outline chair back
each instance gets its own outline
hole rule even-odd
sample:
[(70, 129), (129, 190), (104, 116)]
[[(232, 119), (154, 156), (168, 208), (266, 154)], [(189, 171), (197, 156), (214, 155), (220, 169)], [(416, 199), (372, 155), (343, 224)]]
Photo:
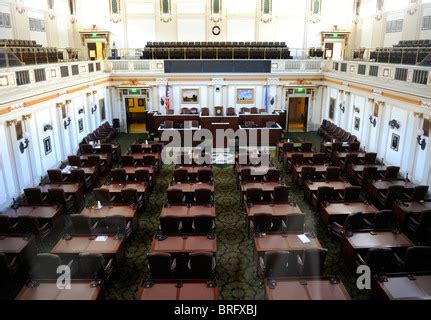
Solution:
[(192, 278), (197, 279), (211, 279), (213, 276), (213, 269), (214, 265), (213, 264), (214, 258), (212, 253), (206, 252), (194, 252), (189, 254), (189, 258), (190, 274)]
[(90, 217), (79, 214), (71, 214), (70, 217), (73, 233), (79, 235), (89, 235), (93, 233), (93, 230), (91, 229), (90, 222)]
[(49, 169), (51, 170), (47, 170), (48, 176), (51, 183), (61, 183), (63, 182), (63, 178), (62, 173), (60, 169)]
[(212, 202), (212, 193), (211, 189), (207, 188), (197, 188), (195, 191), (195, 202), (198, 204), (206, 205), (207, 204), (211, 204)]
[(175, 204), (182, 204), (183, 202), (183, 191), (180, 189), (170, 189), (168, 190), (167, 191), (167, 200), (170, 205)]
[(193, 218), (193, 228), (196, 233), (200, 233), (207, 234), (213, 232), (214, 226), (214, 218), (210, 215), (198, 215)]
[(148, 262), (148, 266), (151, 274), (151, 279), (171, 279), (173, 276), (172, 269), (171, 271), (172, 259), (171, 254), (162, 252), (157, 252), (153, 253), (147, 253)]
[(70, 155), (72, 156), (68, 156), (68, 162), (70, 166), (80, 167), (81, 165), (81, 161), (80, 157), (75, 155)]
[(393, 179), (397, 179), (399, 173), (400, 167), (396, 166), (388, 166), (386, 169), (385, 176), (384, 174), (384, 179), (389, 180)]
[(112, 170), (111, 171), (112, 181), (116, 183), (126, 182), (127, 181), (127, 177), (126, 170), (122, 168), (116, 168)]
[(289, 197), (290, 187), (288, 186), (283, 185), (279, 186), (274, 186), (273, 201), (275, 203), (288, 203), (289, 201)]
[(103, 273), (105, 265), (105, 260), (102, 254), (94, 253), (80, 253), (79, 256), (80, 275), (85, 279), (103, 279), (104, 275)]
[(271, 231), (272, 225), (272, 215), (267, 213), (257, 213), (253, 215), (253, 221), (254, 229), (255, 233), (259, 234), (260, 233), (266, 233), (270, 231)]
[(159, 220), (160, 222), (160, 230), (162, 234), (177, 234), (180, 232), (179, 227), (179, 217), (177, 216), (168, 215), (166, 216), (160, 216)]
[(31, 271), (31, 275), (32, 279), (39, 280), (50, 280), (58, 278), (57, 269), (62, 263), (61, 259), (58, 255), (47, 253), (41, 253), (36, 255), (36, 263)]
[(362, 187), (356, 186), (349, 186), (344, 189), (344, 201), (347, 202), (358, 201), (360, 196), (361, 188)]
[(328, 250), (321, 248), (310, 248), (304, 250), (302, 257), (303, 266), (301, 276), (311, 277), (316, 276), (321, 276), (322, 274), (324, 265)]
[(44, 201), (43, 200), (42, 191), (38, 188), (25, 188), (24, 191), (27, 202), (27, 204), (32, 205), (43, 205)]

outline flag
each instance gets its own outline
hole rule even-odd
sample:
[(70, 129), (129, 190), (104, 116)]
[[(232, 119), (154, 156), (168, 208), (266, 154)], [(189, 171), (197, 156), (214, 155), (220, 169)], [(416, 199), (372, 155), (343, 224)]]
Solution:
[(268, 86), (265, 86), (265, 90), (264, 103), (265, 112), (268, 112)]
[(170, 92), (169, 87), (167, 84), (166, 89), (165, 105), (166, 110), (167, 112), (170, 108)]

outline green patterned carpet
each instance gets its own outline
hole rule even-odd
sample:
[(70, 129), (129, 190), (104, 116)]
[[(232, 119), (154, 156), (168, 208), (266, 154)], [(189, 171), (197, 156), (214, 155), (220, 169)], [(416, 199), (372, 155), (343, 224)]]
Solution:
[[(256, 274), (256, 264), (253, 251), (253, 242), (248, 239), (245, 224), (245, 216), (241, 208), (239, 192), (236, 185), (236, 178), (231, 166), (223, 168), (214, 166), (215, 182), (215, 203), (217, 215), (216, 221), (218, 250), (217, 255), (217, 270), (220, 299), (264, 299), (264, 291)], [(105, 299), (134, 299), (140, 283), (148, 275), (147, 263), (145, 255), (148, 251), (154, 234), (158, 227), (158, 218), (165, 199), (165, 192), (172, 175), (173, 166), (164, 166), (162, 172), (157, 178), (156, 190), (151, 194), (149, 207), (140, 218), (140, 229), (133, 239), (126, 244), (126, 263), (120, 271), (117, 287), (112, 285), (105, 290)], [(353, 270), (347, 267), (340, 257), (340, 244), (330, 240), (325, 229), (319, 225), (318, 217), (304, 201), (302, 189), (292, 188), (291, 197), (306, 214), (306, 226), (307, 230), (315, 233), (323, 246), (329, 250), (324, 269), (324, 275), (339, 275), (353, 298), (358, 299), (369, 299), (368, 293), (359, 291), (356, 287), (356, 278)], [(316, 133), (289, 134), (288, 137), (295, 140), (312, 141), (314, 146), (320, 146), (320, 139)], [(122, 135), (118, 140), (122, 144), (123, 152), (139, 135)], [(291, 176), (284, 173), (283, 179), (289, 186), (291, 183)], [(275, 160), (276, 167), (282, 168), (282, 164)]]

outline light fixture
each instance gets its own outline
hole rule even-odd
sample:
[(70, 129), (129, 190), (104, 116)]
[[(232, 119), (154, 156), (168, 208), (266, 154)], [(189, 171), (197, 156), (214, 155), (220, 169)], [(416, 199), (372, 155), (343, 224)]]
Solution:
[(359, 108), (355, 106), (353, 109), (355, 113), (360, 113), (360, 109)]
[(53, 128), (54, 127), (50, 124), (46, 124), (43, 129), (44, 131), (45, 132), (49, 130), (52, 130)]
[(49, 9), (48, 12), (48, 17), (52, 20), (54, 20), (56, 16), (55, 17), (55, 13), (53, 9)]
[(30, 142), (28, 138), (25, 138), (24, 142), (21, 141), (19, 147), (21, 153), (23, 154), (25, 150), (29, 147), (29, 144)]
[(78, 114), (82, 114), (86, 112), (85, 111), (84, 108), (82, 108), (78, 110)]
[(382, 20), (383, 14), (382, 16), (382, 12), (383, 11), (379, 10), (376, 12), (375, 19), (375, 20), (379, 21)]
[(172, 20), (171, 9), (171, 0), (160, 0), (160, 20), (165, 23), (167, 23), (171, 21)]
[(66, 131), (69, 125), (70, 127), (71, 122), (71, 118), (69, 117), (65, 120), (64, 121), (64, 128)]
[(9, 127), (13, 126), (17, 124), (17, 120), (15, 119), (11, 120), (6, 121), (6, 125)]
[(345, 104), (344, 103), (345, 102), (341, 103), (340, 102), (339, 107), (343, 114), (344, 112), (345, 114)]
[(370, 123), (374, 126), (372, 127), (376, 127), (377, 120), (376, 119), (376, 118), (371, 115), (370, 114), (369, 119)]
[(122, 21), (121, 14), (121, 2), (118, 0), (111, 0), (109, 1), (110, 9), (110, 20), (114, 23), (118, 23)]
[(24, 13), (26, 9), (25, 8), (24, 3), (23, 5), (22, 1), (17, 1), (16, 6), (16, 11), (20, 14)]
[(222, 0), (210, 0), (211, 10), (211, 15), (210, 20), (216, 23), (222, 21), (222, 13), (221, 15), (222, 9)]
[(407, 13), (410, 15), (414, 15), (416, 13), (417, 9), (417, 0), (410, 0), (410, 2), (407, 9)]
[(424, 134), (424, 130), (420, 129), (419, 129), (417, 133), (417, 141), (418, 145), (422, 146), (421, 147), (421, 150), (425, 150), (426, 146), (426, 142), (424, 137), (423, 139), (422, 137)]
[(95, 113), (97, 109), (97, 105), (93, 105), (95, 106), (91, 108), (91, 113), (94, 114)]
[(359, 15), (354, 15), (353, 19), (352, 20), (353, 25), (354, 24), (358, 24), (359, 22)]
[(390, 121), (389, 120), (388, 124), (391, 128), (392, 129), (399, 129), (400, 127), (400, 125), (398, 121), (394, 119)]

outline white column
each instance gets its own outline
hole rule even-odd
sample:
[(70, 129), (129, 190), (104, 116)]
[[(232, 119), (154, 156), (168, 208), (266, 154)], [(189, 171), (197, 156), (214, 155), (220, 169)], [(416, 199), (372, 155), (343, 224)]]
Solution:
[(152, 111), (160, 111), (160, 104), (159, 89), (157, 85), (155, 85), (151, 87), (152, 93), (152, 100), (151, 98)]
[(207, 91), (208, 98), (207, 99), (207, 107), (209, 108), (210, 112), (210, 114), (213, 114), (214, 104), (214, 85), (209, 85)]
[(228, 87), (227, 85), (223, 85), (222, 88), (222, 96), (223, 108), (229, 107), (228, 106), (228, 101), (229, 103), (228, 96)]

